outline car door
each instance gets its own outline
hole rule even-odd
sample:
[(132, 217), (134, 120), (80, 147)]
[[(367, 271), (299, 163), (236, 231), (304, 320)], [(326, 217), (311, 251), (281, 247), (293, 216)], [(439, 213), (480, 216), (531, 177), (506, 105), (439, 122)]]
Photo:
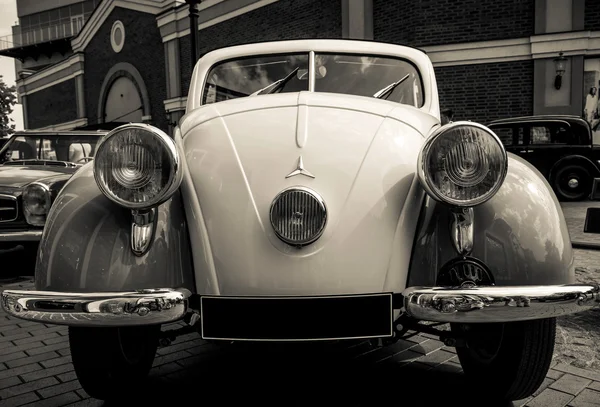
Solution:
[(524, 140), (522, 128), (517, 123), (508, 123), (506, 124), (490, 125), (489, 127), (501, 140), (507, 152), (515, 154), (520, 156), (524, 156)]
[(555, 120), (557, 121), (530, 122), (525, 130), (529, 135), (529, 142), (526, 146), (525, 158), (531, 163), (547, 178), (554, 164), (562, 157), (573, 155), (578, 155), (589, 156), (591, 145), (582, 145), (578, 139), (578, 135), (566, 121)]

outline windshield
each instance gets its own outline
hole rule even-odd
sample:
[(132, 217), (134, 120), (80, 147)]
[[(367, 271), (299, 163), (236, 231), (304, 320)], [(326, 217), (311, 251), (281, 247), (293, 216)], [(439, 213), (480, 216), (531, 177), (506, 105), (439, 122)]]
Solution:
[(26, 136), (13, 136), (0, 151), (0, 164), (4, 164), (26, 160), (40, 160), (69, 162), (79, 164), (83, 164), (91, 159), (95, 153), (96, 145), (100, 139), (100, 136), (84, 135), (30, 135)]
[[(269, 92), (268, 87), (274, 88), (273, 84), (279, 80), (286, 79), (294, 70), (307, 72), (309, 56), (305, 54), (283, 55), (275, 55), (255, 57), (232, 60), (221, 63), (212, 68), (208, 75), (203, 95), (202, 104), (208, 104), (236, 98), (249, 96), (254, 93), (263, 90), (262, 94)], [(308, 90), (308, 81), (295, 75), (284, 82), (275, 90), (278, 92), (295, 92)]]
[[(315, 92), (338, 93), (384, 99), (421, 108), (424, 102), (423, 84), (417, 68), (406, 60), (392, 57), (328, 53), (315, 53), (315, 70), (312, 74), (315, 79)], [(309, 91), (309, 53), (289, 55), (274, 55), (242, 58), (219, 63), (209, 71), (202, 98), (202, 104), (209, 104), (242, 97), (262, 95), (271, 93)]]

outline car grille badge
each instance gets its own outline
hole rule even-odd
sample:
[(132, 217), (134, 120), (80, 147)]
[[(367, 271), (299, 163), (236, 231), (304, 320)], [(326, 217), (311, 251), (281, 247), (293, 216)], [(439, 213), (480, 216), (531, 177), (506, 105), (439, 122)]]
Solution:
[(288, 178), (299, 175), (304, 175), (311, 178), (316, 178), (313, 174), (306, 170), (304, 168), (303, 159), (301, 155), (298, 159), (298, 161), (296, 169), (287, 175), (285, 178)]

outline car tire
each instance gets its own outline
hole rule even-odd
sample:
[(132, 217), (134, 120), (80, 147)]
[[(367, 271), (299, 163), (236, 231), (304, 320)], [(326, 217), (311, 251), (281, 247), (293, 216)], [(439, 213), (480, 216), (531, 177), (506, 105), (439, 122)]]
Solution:
[(132, 392), (143, 387), (143, 382), (146, 378), (155, 358), (160, 332), (160, 324), (150, 326), (106, 328), (69, 327), (69, 337), (72, 361), (77, 377), (82, 387), (89, 396), (102, 400), (121, 400), (129, 396), (133, 396)]
[(459, 324), (451, 324), (452, 331), (464, 334), (467, 341), (468, 347), (456, 347), (457, 355), (467, 379), (484, 394), (489, 395), (490, 399), (496, 399), (500, 401), (512, 401), (525, 399), (533, 394), (542, 384), (550, 367), (554, 351), (556, 330), (556, 318), (538, 320), (488, 324), (472, 324), (467, 326)]
[(552, 185), (555, 192), (560, 201), (580, 201), (588, 198), (591, 192), (593, 178), (590, 173), (585, 167), (575, 164), (571, 164), (562, 167), (555, 171), (552, 182)]

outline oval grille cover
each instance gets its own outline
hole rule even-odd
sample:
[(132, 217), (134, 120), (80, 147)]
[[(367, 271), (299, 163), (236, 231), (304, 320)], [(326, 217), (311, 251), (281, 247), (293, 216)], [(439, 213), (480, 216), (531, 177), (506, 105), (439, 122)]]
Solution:
[(286, 243), (297, 246), (307, 245), (313, 242), (319, 238), (323, 232), (326, 224), (327, 212), (323, 199), (317, 194), (307, 188), (295, 187), (283, 191), (276, 197), (271, 206), (270, 215), (271, 224), (279, 238)]

